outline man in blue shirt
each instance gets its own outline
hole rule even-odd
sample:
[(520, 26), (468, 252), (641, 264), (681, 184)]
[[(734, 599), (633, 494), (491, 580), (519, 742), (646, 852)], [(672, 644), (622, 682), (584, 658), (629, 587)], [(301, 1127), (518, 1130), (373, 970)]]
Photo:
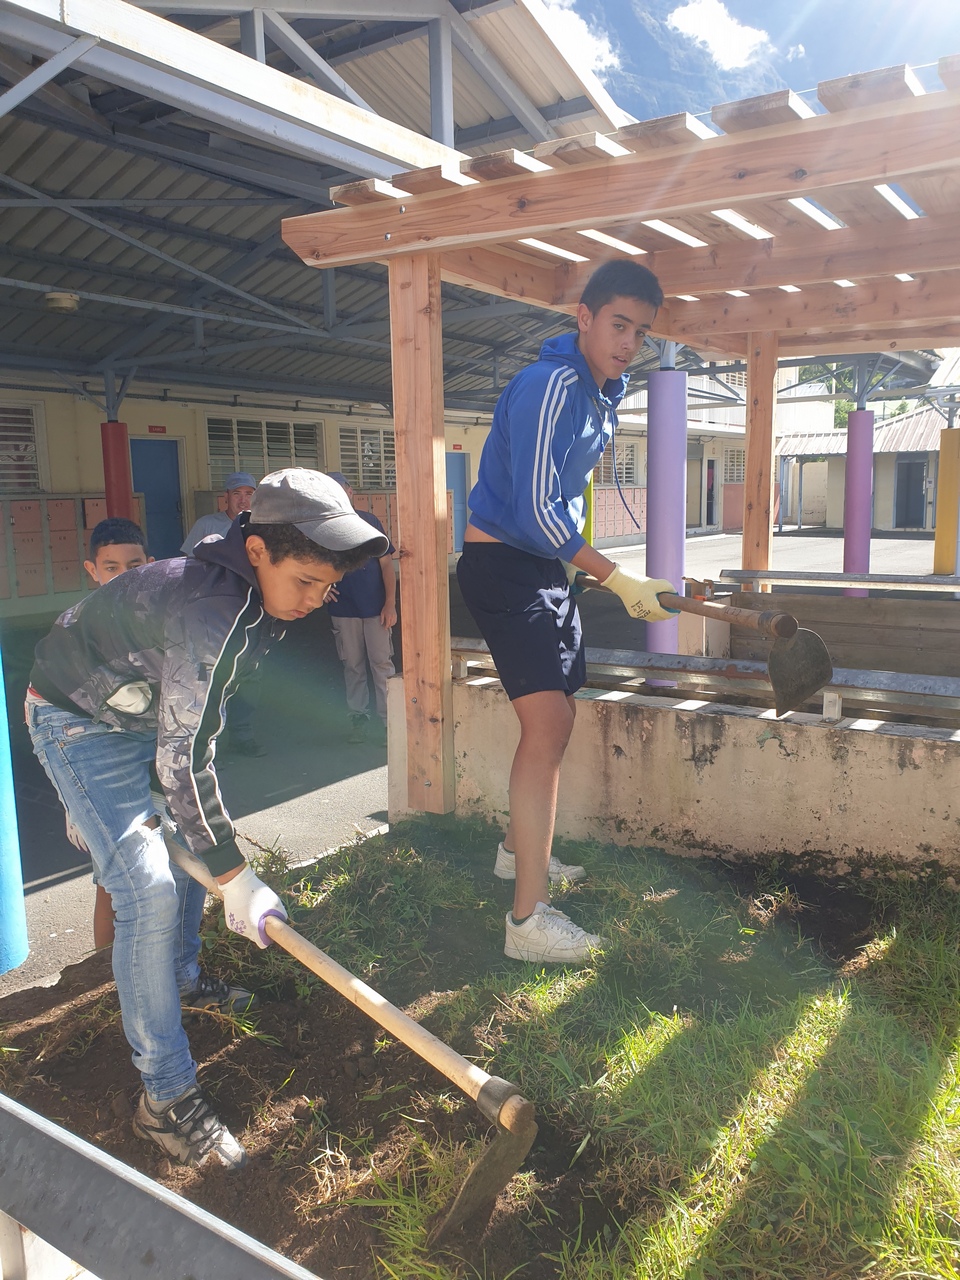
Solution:
[[(385, 729), (387, 719), (386, 682), (394, 673), (392, 631), (397, 619), (396, 600), (396, 576), (393, 560), (395, 549), (391, 543), (383, 556), (346, 575), (337, 586), (335, 597), (327, 604), (339, 655), (344, 667), (346, 694), (351, 721), (350, 742), (363, 743), (370, 722), (367, 664), (373, 677), (377, 712)], [(376, 532), (386, 534), (382, 524), (372, 513), (355, 509), (358, 516), (371, 525)], [(329, 475), (342, 486), (353, 504), (354, 492), (345, 476), (338, 471)]]
[(576, 692), (586, 680), (580, 621), (569, 585), (578, 569), (594, 577), (619, 596), (632, 617), (655, 621), (669, 616), (657, 601), (658, 592), (674, 590), (670, 582), (644, 578), (618, 566), (584, 541), (584, 491), (616, 425), (616, 409), (626, 389), (628, 368), (642, 347), (664, 297), (656, 277), (640, 264), (624, 259), (606, 262), (588, 280), (577, 309), (577, 331), (546, 340), (538, 361), (516, 374), (500, 397), (469, 501), (471, 514), (457, 571), (462, 595), (492, 653), (501, 682), (518, 717), (521, 732), (510, 775), (510, 820), (493, 869), (498, 878), (515, 881), (514, 906), (506, 918), (505, 955), (522, 960), (559, 962), (583, 960), (603, 944), (549, 904), (549, 884), (585, 878), (584, 867), (564, 865), (551, 855), (561, 762), (574, 725)]

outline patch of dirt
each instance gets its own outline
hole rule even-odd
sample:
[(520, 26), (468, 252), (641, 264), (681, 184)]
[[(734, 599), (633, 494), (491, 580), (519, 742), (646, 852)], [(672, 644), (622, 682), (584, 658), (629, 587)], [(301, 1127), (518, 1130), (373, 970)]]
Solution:
[[(18, 1052), (3, 1057), (0, 1087), (30, 1107), (323, 1277), (380, 1280), (387, 1273), (375, 1260), (385, 1247), (385, 1209), (371, 1202), (384, 1196), (373, 1171), (388, 1185), (417, 1165), (419, 1193), (432, 1177), (429, 1152), (465, 1144), (460, 1172), (494, 1134), (472, 1102), (342, 997), (320, 984), (300, 999), (292, 985), (265, 1003), (254, 1034), (244, 1034), (226, 1020), (203, 1015), (187, 1029), (201, 1079), (225, 1122), (248, 1148), (248, 1166), (240, 1173), (182, 1170), (132, 1133), (130, 1122), (140, 1087), (122, 1031), (108, 952), (101, 952), (66, 970), (57, 986), (27, 990), (0, 1000), (0, 1042)], [(599, 1171), (586, 1151), (576, 1162), (569, 1140), (544, 1124), (523, 1169), (534, 1177), (504, 1191), (488, 1217), (461, 1228), (443, 1256), (446, 1264), (493, 1278), (506, 1277), (524, 1262), (524, 1280), (548, 1280), (561, 1274), (562, 1246), (572, 1238), (616, 1240), (621, 1210), (602, 1201), (595, 1192)], [(467, 1057), (479, 1055), (477, 1003), (495, 1013), (499, 991), (484, 988), (485, 976), (501, 962), (502, 935), (485, 913), (439, 912), (433, 918), (429, 956), (394, 974), (381, 974), (372, 985)], [(734, 881), (759, 911), (793, 912), (824, 955), (838, 964), (855, 952), (869, 923), (865, 899), (809, 881), (764, 898), (754, 881), (738, 871)], [(465, 983), (472, 983), (472, 1014), (458, 1023), (454, 1005)], [(714, 863), (706, 874), (726, 876)]]

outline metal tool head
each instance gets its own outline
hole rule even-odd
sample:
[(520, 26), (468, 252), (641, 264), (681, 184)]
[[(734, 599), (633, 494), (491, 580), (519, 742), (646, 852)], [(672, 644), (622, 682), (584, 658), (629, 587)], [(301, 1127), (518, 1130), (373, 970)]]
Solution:
[(497, 1196), (520, 1166), (528, 1153), (538, 1132), (532, 1104), (527, 1102), (528, 1118), (523, 1123), (515, 1124), (512, 1131), (500, 1128), (496, 1137), (471, 1168), (456, 1197), (443, 1213), (437, 1216), (437, 1222), (428, 1239), (428, 1246), (434, 1247), (443, 1242), (455, 1228), (484, 1209), (491, 1207)]
[(775, 640), (768, 654), (768, 675), (773, 689), (777, 716), (799, 708), (833, 678), (833, 668), (829, 654), (820, 636), (811, 630), (800, 628), (792, 638)]

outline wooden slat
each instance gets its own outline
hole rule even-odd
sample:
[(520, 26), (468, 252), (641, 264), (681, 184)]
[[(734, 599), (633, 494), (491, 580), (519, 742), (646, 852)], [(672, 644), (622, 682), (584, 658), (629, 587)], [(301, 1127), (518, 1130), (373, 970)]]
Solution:
[(715, 138), (716, 134), (707, 124), (686, 112), (682, 112), (647, 121), (636, 122), (622, 127), (612, 135), (614, 140), (633, 152), (642, 152)]
[(705, 249), (674, 248), (655, 252), (644, 262), (656, 273), (666, 293), (710, 293), (732, 288), (757, 289), (792, 283), (799, 286), (828, 282), (838, 278), (864, 279), (871, 276), (888, 277), (898, 272), (917, 274), (960, 267), (960, 236), (955, 215), (906, 221), (903, 217), (872, 229), (869, 238), (857, 229), (807, 231), (792, 236), (780, 235), (768, 240), (709, 246)]
[(947, 173), (932, 175), (915, 175), (899, 184), (930, 218), (948, 214), (952, 216), (956, 225), (956, 218), (960, 211), (960, 174), (953, 171)]
[[(442, 277), (452, 283), (463, 284), (500, 297), (525, 301), (538, 306), (564, 311), (568, 308), (568, 303), (561, 299), (562, 277), (557, 275), (559, 268), (545, 263), (541, 257), (528, 253), (522, 257), (509, 251), (478, 246), (473, 248), (455, 249), (443, 253), (440, 260)], [(575, 310), (575, 304), (569, 309)]]
[[(846, 332), (841, 335), (813, 335), (799, 334), (781, 335), (780, 350), (782, 356), (831, 355), (841, 356), (860, 353), (881, 352), (890, 354), (922, 349), (926, 350), (960, 346), (960, 323), (952, 326), (926, 329), (897, 329), (883, 328)], [(692, 345), (698, 350), (702, 349), (703, 339), (697, 338)], [(719, 342), (722, 336), (716, 335), (710, 342)]]
[(955, 92), (960, 90), (960, 53), (940, 58), (938, 62), (938, 74), (947, 89)]
[(623, 157), (595, 167), (586, 199), (582, 178), (568, 168), (502, 179), (496, 185), (410, 199), (403, 217), (394, 217), (389, 208), (340, 209), (283, 220), (285, 240), (304, 260), (328, 265), (389, 257), (429, 245), (433, 250), (527, 235), (540, 237), (554, 229), (600, 226), (634, 216), (654, 218), (738, 205), (744, 199), (772, 199), (805, 194), (821, 198), (828, 187), (839, 183), (889, 180), (960, 164), (955, 140), (960, 134), (960, 103), (954, 94), (930, 95), (878, 112), (818, 116), (794, 126), (773, 127), (695, 144), (680, 152), (674, 148)]
[(903, 101), (923, 94), (923, 89), (913, 71), (906, 64), (820, 82), (816, 93), (820, 102), (831, 113), (896, 101)]
[(532, 155), (536, 158), (548, 163), (552, 161), (569, 165), (577, 165), (609, 159), (629, 154), (630, 150), (613, 139), (595, 132), (570, 138), (554, 139), (541, 143), (534, 147)]
[(747, 402), (742, 565), (743, 569), (769, 569), (771, 560), (772, 542), (774, 423), (776, 397), (775, 384), (778, 356), (777, 334), (773, 331), (753, 332), (748, 335), (746, 395)]
[[(775, 596), (777, 607), (796, 616), (802, 625), (816, 629), (827, 626), (860, 626), (864, 628), (890, 628), (909, 629), (931, 637), (933, 643), (950, 643), (949, 636), (960, 638), (960, 602), (944, 595), (933, 599), (919, 597), (903, 598), (889, 596), (855, 597), (811, 591), (801, 593), (777, 590)], [(770, 607), (768, 594), (745, 591), (732, 593), (731, 602), (750, 609)]]
[(337, 204), (354, 207), (396, 201), (407, 197), (410, 193), (382, 179), (372, 178), (343, 184), (330, 189), (331, 200)]
[(407, 738), (408, 799), (412, 810), (433, 813), (449, 813), (455, 804), (450, 643), (449, 589), (447, 565), (447, 497), (445, 473), (440, 265), (435, 255), (417, 254), (389, 262), (392, 363), (399, 523), (405, 552), (400, 580)]
[(735, 133), (757, 128), (790, 123), (809, 118), (816, 114), (812, 108), (790, 89), (784, 89), (772, 93), (734, 102), (714, 106), (711, 111), (711, 120), (726, 133)]
[(437, 191), (454, 189), (472, 185), (477, 181), (461, 171), (458, 165), (444, 164), (425, 169), (410, 171), (397, 175), (397, 180), (408, 194), (419, 195)]
[(960, 319), (960, 274), (952, 270), (919, 275), (913, 281), (903, 282), (887, 278), (858, 281), (854, 289), (828, 284), (814, 285), (795, 295), (767, 289), (743, 299), (717, 296), (691, 303), (675, 314), (672, 332), (678, 339), (695, 338), (698, 334), (722, 332), (748, 332), (753, 329), (802, 330), (807, 333), (836, 333), (869, 326), (888, 327), (893, 323), (902, 328), (950, 324)]
[(480, 181), (490, 181), (525, 174), (531, 174), (549, 171), (552, 166), (526, 153), (513, 149), (470, 158), (461, 163), (461, 173)]

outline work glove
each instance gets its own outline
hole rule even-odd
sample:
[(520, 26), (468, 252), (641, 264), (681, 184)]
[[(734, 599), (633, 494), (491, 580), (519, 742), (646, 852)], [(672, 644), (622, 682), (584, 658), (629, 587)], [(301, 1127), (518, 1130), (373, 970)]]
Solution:
[(679, 611), (665, 608), (659, 603), (657, 597), (660, 592), (674, 593), (675, 589), (671, 583), (664, 579), (650, 579), (615, 565), (611, 574), (601, 584), (618, 596), (631, 616), (644, 621), (664, 621)]
[(570, 590), (570, 594), (575, 596), (581, 594), (586, 589), (583, 584), (583, 579), (587, 576), (585, 571), (579, 569), (571, 563), (565, 561), (561, 561), (564, 569)]
[(271, 916), (286, 921), (287, 913), (280, 899), (272, 889), (257, 877), (248, 863), (241, 872), (227, 883), (221, 885), (226, 922), (233, 932), (248, 937), (263, 950), (271, 944), (264, 930), (265, 921)]

